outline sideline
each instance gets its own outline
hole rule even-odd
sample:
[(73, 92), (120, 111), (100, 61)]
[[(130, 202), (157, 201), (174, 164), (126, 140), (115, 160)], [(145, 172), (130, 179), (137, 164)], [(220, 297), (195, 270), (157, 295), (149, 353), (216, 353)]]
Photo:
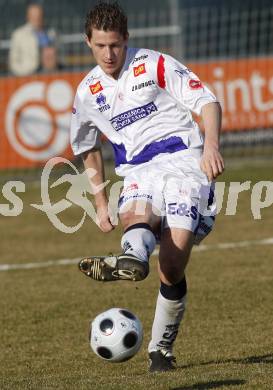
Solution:
[[(37, 262), (18, 264), (0, 264), (0, 272), (8, 271), (13, 270), (26, 270), (44, 268), (58, 266), (70, 265), (77, 264), (81, 258), (75, 258), (73, 259), (67, 259), (51, 260), (44, 262)], [(197, 246), (193, 248), (193, 252), (199, 252), (211, 250), (219, 250), (239, 248), (248, 247), (255, 245), (273, 245), (273, 236), (272, 238), (262, 239), (263, 240), (242, 241), (230, 243), (223, 243)], [(152, 256), (158, 255), (158, 249), (155, 249)]]

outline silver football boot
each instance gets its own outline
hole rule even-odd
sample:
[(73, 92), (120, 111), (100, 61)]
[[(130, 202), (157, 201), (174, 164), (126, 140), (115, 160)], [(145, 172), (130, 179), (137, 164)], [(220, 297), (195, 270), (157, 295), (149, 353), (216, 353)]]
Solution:
[(115, 256), (114, 255), (106, 256), (95, 256), (87, 258), (82, 259), (79, 263), (79, 269), (87, 276), (95, 280), (100, 281), (113, 281), (120, 280), (139, 281), (144, 280), (147, 276), (149, 272), (149, 263), (145, 261), (142, 261), (135, 256), (130, 254), (123, 253), (123, 254)]

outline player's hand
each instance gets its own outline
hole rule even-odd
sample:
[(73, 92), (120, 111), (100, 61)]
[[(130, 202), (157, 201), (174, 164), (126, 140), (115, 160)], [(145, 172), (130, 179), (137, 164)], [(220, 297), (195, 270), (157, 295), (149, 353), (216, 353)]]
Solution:
[(224, 172), (224, 161), (218, 149), (219, 148), (208, 146), (210, 147), (206, 146), (205, 145), (203, 155), (201, 161), (200, 166), (202, 170), (206, 175), (209, 181), (211, 181)]
[(108, 211), (108, 207), (106, 206), (102, 207), (98, 207), (97, 210), (97, 224), (101, 230), (105, 233), (107, 233), (111, 231), (115, 228), (111, 222), (111, 220)]

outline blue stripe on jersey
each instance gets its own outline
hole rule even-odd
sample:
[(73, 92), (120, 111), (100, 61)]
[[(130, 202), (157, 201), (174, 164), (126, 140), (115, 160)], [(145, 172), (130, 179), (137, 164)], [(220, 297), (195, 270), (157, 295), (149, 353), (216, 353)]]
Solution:
[(126, 156), (126, 150), (124, 144), (119, 145), (112, 143), (113, 148), (115, 153), (115, 163), (117, 167), (123, 164), (127, 164), (136, 165), (148, 162), (156, 156), (160, 154), (167, 153), (172, 153), (183, 150), (187, 149), (187, 147), (184, 143), (181, 138), (176, 136), (173, 136), (162, 140), (153, 142), (145, 146), (143, 150), (138, 154), (133, 157), (130, 161), (127, 161)]

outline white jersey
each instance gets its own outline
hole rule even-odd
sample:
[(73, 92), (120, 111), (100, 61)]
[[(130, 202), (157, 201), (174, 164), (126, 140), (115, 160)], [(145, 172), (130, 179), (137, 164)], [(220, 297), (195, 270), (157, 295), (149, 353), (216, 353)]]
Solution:
[(117, 175), (125, 176), (133, 169), (141, 164), (147, 164), (164, 159), (177, 153), (192, 154), (201, 153), (203, 142), (203, 138), (198, 126), (192, 117), (191, 111), (199, 115), (204, 104), (217, 101), (215, 97), (193, 72), (170, 56), (146, 49), (128, 48), (124, 65), (117, 80), (105, 74), (98, 65), (85, 77), (78, 87), (74, 103), (71, 126), (71, 143), (74, 154), (78, 155), (95, 147), (99, 147), (100, 132), (106, 135), (114, 149)]

